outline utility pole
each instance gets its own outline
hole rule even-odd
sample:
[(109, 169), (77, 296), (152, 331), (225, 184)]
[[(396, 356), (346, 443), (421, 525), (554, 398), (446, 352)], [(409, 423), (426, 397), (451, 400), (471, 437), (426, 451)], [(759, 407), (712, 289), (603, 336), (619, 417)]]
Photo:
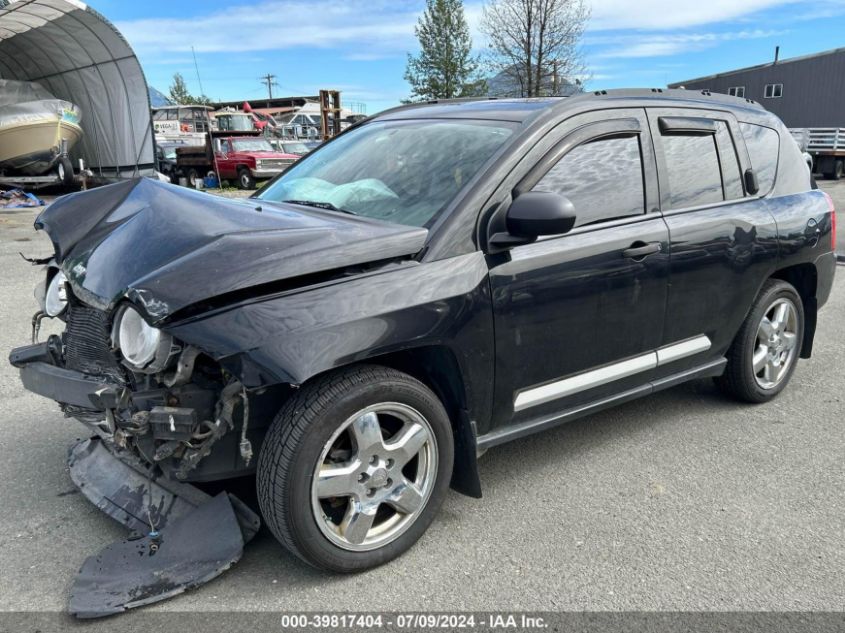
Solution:
[(275, 81), (276, 76), (272, 74), (268, 73), (267, 75), (261, 77), (262, 82), (266, 83), (268, 91), (268, 97), (271, 101), (273, 97), (272, 92), (272, 86), (279, 86)]

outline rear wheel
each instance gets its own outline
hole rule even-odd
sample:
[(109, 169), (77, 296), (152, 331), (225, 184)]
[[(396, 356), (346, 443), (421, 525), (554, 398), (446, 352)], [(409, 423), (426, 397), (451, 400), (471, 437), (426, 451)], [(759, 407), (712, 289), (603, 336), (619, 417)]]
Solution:
[(837, 160), (834, 167), (832, 175), (832, 179), (836, 180), (840, 180), (845, 172), (845, 161)]
[(728, 363), (725, 372), (716, 382), (727, 393), (747, 402), (761, 403), (772, 399), (786, 387), (794, 371), (801, 350), (804, 328), (803, 302), (794, 287), (783, 280), (770, 279), (764, 285), (728, 353)]
[(255, 189), (256, 185), (256, 181), (255, 179), (247, 168), (241, 167), (238, 172), (238, 187), (241, 189), (248, 190)]
[(280, 411), (264, 440), (257, 466), (259, 500), (263, 516), (274, 535), (289, 550), (316, 567), (342, 572), (360, 571), (389, 561), (410, 548), (429, 526), (445, 496), (452, 471), (453, 441), (449, 419), (440, 401), (425, 385), (403, 373), (380, 366), (362, 366), (335, 372), (301, 389)]

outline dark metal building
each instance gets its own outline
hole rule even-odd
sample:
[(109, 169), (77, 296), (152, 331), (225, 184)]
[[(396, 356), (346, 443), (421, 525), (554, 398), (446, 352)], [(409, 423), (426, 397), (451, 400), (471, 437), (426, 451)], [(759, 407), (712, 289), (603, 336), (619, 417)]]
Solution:
[(758, 102), (781, 118), (788, 127), (799, 128), (834, 128), (845, 127), (845, 47), (805, 56), (778, 60), (777, 51), (773, 62), (669, 84), (670, 89), (684, 87), (688, 89), (705, 90), (748, 98)]

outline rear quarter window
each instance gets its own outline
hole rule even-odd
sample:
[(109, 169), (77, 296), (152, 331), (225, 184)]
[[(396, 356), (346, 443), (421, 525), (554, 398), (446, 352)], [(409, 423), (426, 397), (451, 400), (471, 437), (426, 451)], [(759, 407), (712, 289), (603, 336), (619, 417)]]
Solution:
[(771, 192), (774, 185), (779, 155), (779, 135), (774, 129), (750, 123), (740, 123), (739, 126), (748, 150), (752, 167), (756, 173), (759, 185), (759, 195), (765, 195)]

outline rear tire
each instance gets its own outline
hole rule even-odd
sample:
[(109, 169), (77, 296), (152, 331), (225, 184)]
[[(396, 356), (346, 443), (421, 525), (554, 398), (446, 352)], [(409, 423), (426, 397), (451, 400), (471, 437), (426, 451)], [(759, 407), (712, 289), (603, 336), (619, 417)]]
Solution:
[(727, 355), (728, 362), (724, 374), (715, 380), (723, 391), (740, 400), (752, 403), (762, 403), (771, 400), (786, 387), (795, 369), (801, 351), (805, 321), (801, 297), (792, 285), (782, 280), (769, 279), (765, 283), (740, 329)]
[(316, 567), (337, 572), (356, 572), (386, 563), (409, 549), (430, 525), (446, 495), (452, 470), (454, 448), (450, 420), (440, 400), (424, 385), (407, 374), (385, 367), (369, 365), (335, 371), (300, 389), (281, 409), (265, 437), (257, 462), (257, 485), (260, 508), (266, 523), (281, 544), (304, 561)]
[(248, 169), (243, 167), (238, 170), (238, 188), (245, 190), (252, 190), (256, 188), (256, 181)]
[(834, 180), (839, 180), (843, 177), (843, 173), (845, 173), (845, 161), (837, 160), (833, 169), (831, 178)]

